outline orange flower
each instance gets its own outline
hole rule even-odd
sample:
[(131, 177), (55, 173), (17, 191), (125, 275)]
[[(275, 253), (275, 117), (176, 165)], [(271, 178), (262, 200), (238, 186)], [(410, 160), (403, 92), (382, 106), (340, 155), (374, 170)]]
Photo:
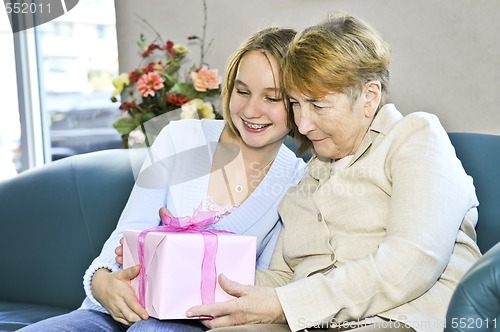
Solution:
[(221, 82), (221, 78), (218, 74), (218, 69), (210, 69), (206, 66), (204, 66), (197, 71), (191, 72), (191, 78), (193, 81), (194, 87), (196, 91), (203, 92), (207, 91), (207, 89), (211, 90), (218, 89)]
[(155, 91), (162, 89), (164, 87), (163, 80), (157, 73), (153, 72), (148, 73), (143, 75), (138, 79), (137, 88), (140, 93), (143, 97), (147, 97), (148, 95), (153, 96), (155, 95)]

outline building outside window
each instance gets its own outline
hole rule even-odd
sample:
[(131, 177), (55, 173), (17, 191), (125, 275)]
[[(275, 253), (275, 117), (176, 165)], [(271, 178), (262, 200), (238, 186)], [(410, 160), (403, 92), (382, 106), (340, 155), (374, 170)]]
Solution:
[(0, 94), (2, 102), (2, 109), (0, 119), (0, 181), (17, 175), (17, 168), (15, 164), (14, 155), (18, 152), (20, 135), (19, 114), (17, 110), (18, 100), (16, 85), (15, 83), (16, 79), (14, 49), (12, 34), (6, 14), (0, 21), (0, 48), (2, 49), (0, 59), (0, 71), (4, 79), (0, 80)]
[(39, 65), (41, 69), (40, 85), (42, 105), (42, 110), (48, 117), (50, 134), (51, 158), (55, 160), (72, 155), (104, 149), (120, 147), (120, 137), (111, 124), (118, 119), (120, 114), (115, 104), (111, 103), (110, 98), (113, 88), (110, 80), (118, 75), (118, 60), (114, 4), (113, 0), (101, 1), (81, 0), (75, 8), (57, 19), (37, 27), (39, 34)]
[[(104, 149), (120, 147), (120, 135), (111, 126), (121, 115), (116, 105), (109, 100), (113, 89), (111, 81), (118, 73), (118, 62), (114, 0), (80, 0), (74, 8), (54, 20), (24, 31), (12, 33), (7, 16), (0, 17), (0, 43), (2, 50), (1, 70), (8, 75), (1, 85), (2, 99), (7, 102), (7, 111), (3, 113), (0, 123), (0, 179), (7, 178), (32, 166), (22, 157), (31, 149), (29, 140), (23, 140), (23, 135), (29, 136), (30, 126), (23, 126), (26, 116), (23, 112), (39, 113), (41, 120), (36, 126), (41, 126), (42, 135), (36, 135), (34, 141), (43, 139), (46, 143), (42, 144), (45, 163), (72, 155)], [(35, 77), (36, 83), (30, 86), (36, 88), (16, 89), (16, 77), (21, 75), (15, 64), (24, 63), (27, 58), (35, 64), (35, 70), (31, 69), (31, 78)], [(15, 34), (24, 34), (33, 38), (35, 48), (15, 48), (13, 40), (20, 37)], [(35, 107), (29, 107), (17, 101), (21, 99), (30, 101)], [(16, 95), (19, 90), (20, 96)]]

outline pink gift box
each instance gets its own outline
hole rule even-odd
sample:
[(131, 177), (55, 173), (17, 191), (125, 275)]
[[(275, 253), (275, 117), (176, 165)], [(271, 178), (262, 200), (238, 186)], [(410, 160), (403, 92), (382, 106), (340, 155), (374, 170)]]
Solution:
[[(145, 308), (150, 316), (160, 319), (186, 319), (186, 312), (190, 307), (202, 304), (202, 280), (207, 284), (207, 278), (202, 278), (202, 264), (205, 253), (205, 243), (204, 236), (200, 233), (165, 232), (151, 231), (144, 237), (144, 268), (146, 272), (145, 283)], [(251, 236), (244, 236), (227, 233), (217, 234), (215, 264), (216, 274), (225, 274), (228, 278), (243, 284), (255, 284), (256, 238)], [(123, 269), (139, 264), (139, 246), (138, 241), (141, 231), (131, 230), (124, 232), (123, 253)], [(215, 302), (222, 302), (234, 298), (220, 288), (215, 278), (214, 283), (215, 290), (212, 295)], [(140, 276), (130, 282), (139, 300), (139, 290)]]

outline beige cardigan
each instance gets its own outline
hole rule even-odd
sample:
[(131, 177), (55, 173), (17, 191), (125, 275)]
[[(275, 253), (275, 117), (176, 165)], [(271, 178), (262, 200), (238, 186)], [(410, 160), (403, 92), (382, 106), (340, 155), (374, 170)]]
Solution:
[(389, 103), (379, 111), (354, 157), (346, 168), (331, 175), (331, 161), (313, 158), (309, 164), (309, 172), (298, 186), (289, 191), (279, 207), (284, 224), (269, 270), (257, 272), (257, 285), (275, 287), (290, 328), (295, 331), (308, 327), (333, 323), (344, 324), (378, 316), (404, 322), (418, 331), (442, 331), (448, 303), (456, 284), (481, 253), (475, 242), (475, 227), (477, 220), (477, 200), (472, 180), (465, 172), (445, 131), (435, 116), (427, 113), (414, 113), (404, 117)]

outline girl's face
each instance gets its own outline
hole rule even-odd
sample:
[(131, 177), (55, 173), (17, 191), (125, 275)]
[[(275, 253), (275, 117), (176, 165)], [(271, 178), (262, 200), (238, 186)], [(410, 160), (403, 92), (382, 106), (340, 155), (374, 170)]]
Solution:
[(244, 55), (239, 64), (235, 79), (234, 87), (230, 99), (230, 109), (231, 119), (245, 144), (253, 148), (263, 147), (274, 144), (281, 144), (283, 140), (289, 131), (286, 110), (283, 96), (280, 91), (279, 64), (273, 56), (267, 56), (259, 51), (251, 51)]

